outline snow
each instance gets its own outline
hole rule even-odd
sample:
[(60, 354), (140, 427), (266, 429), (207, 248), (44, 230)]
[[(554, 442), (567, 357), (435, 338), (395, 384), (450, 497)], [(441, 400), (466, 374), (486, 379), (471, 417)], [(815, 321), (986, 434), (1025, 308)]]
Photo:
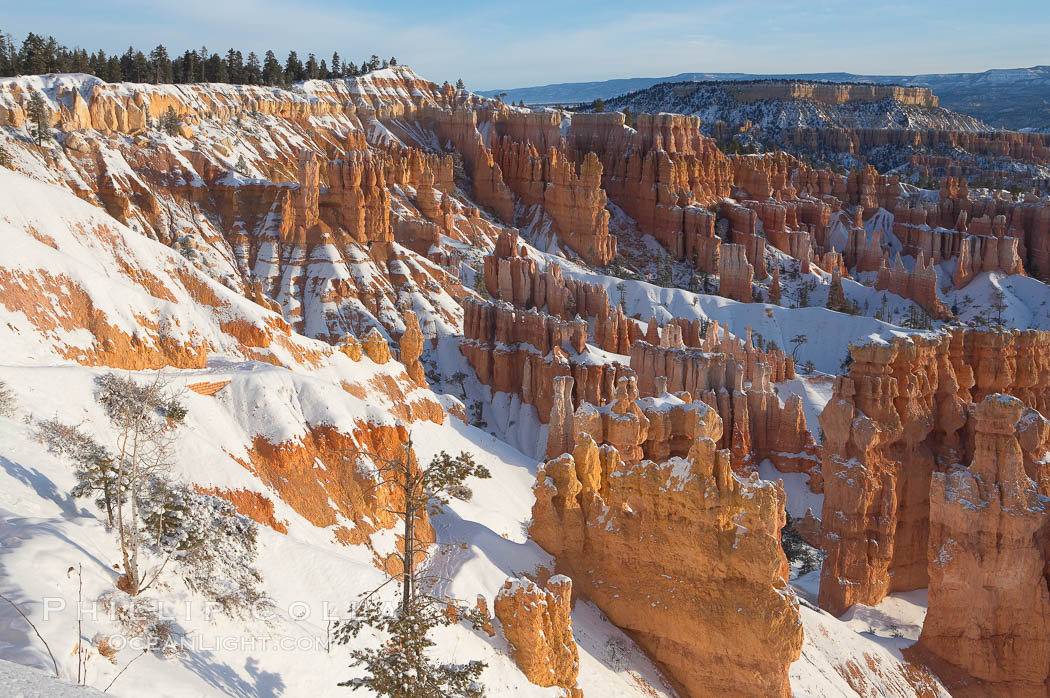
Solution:
[(3, 687), (5, 695), (9, 698), (65, 698), (76, 697), (91, 698), (104, 695), (102, 691), (87, 687), (80, 686), (56, 679), (50, 675), (32, 668), (0, 659), (0, 683)]

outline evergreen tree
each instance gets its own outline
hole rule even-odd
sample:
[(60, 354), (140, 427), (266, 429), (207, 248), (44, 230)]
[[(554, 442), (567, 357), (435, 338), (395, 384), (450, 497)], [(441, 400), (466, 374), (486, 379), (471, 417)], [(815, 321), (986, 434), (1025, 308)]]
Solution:
[(160, 118), (160, 127), (164, 132), (173, 137), (179, 135), (180, 121), (174, 108), (170, 104), (165, 113)]
[(20, 74), (20, 65), (19, 54), (14, 40), (11, 34), (5, 35), (6, 52), (6, 58), (5, 63), (6, 67), (4, 76), (15, 76)]
[(251, 85), (259, 85), (262, 81), (262, 69), (258, 57), (254, 52), (249, 52), (244, 70), (243, 83)]
[(317, 79), (319, 76), (319, 67), (315, 55), (311, 53), (307, 55), (309, 56), (305, 66), (305, 78), (311, 80)]
[(133, 79), (134, 82), (148, 82), (151, 77), (151, 72), (149, 62), (145, 55), (140, 51), (135, 51), (133, 57), (133, 71), (135, 76)]
[[(394, 578), (401, 582), (399, 606), (392, 614), (387, 612), (375, 597), (380, 588), (366, 594), (360, 607), (354, 610), (353, 619), (336, 627), (336, 641), (343, 645), (365, 629), (379, 630), (389, 635), (380, 647), (351, 651), (352, 666), (364, 666), (365, 675), (339, 684), (355, 688), (367, 688), (379, 695), (401, 698), (439, 695), (478, 698), (485, 694), (477, 680), (486, 665), (478, 660), (462, 665), (437, 663), (426, 654), (436, 644), (429, 636), (433, 628), (457, 622), (447, 611), (450, 600), (434, 597), (422, 588), (426, 581), (417, 569), (417, 549), (416, 522), (426, 514), (441, 511), (451, 494), (463, 488), (464, 481), (471, 476), (488, 478), (490, 473), (465, 452), (454, 458), (443, 452), (423, 468), (415, 461), (411, 435), (397, 456), (389, 459), (362, 452), (352, 453), (353, 460), (365, 456), (377, 465), (381, 484), (392, 489), (395, 494), (394, 500), (403, 503), (400, 511), (404, 552), (400, 557), (403, 571)], [(476, 611), (463, 611), (462, 616), (479, 628), (485, 620)]]
[(459, 90), (464, 90), (465, 86), (463, 81), (461, 78), (456, 80), (456, 89)]
[(75, 465), (74, 475), (77, 483), (70, 493), (75, 497), (95, 497), (95, 505), (107, 515), (108, 526), (112, 527), (115, 523), (115, 514), (118, 503), (126, 502), (127, 487), (118, 480), (118, 470), (112, 453), (80, 428), (64, 424), (56, 419), (41, 422), (37, 428), (37, 434), (50, 451), (69, 458)]
[(359, 70), (356, 64), (351, 61), (345, 65), (344, 70), (344, 74), (348, 77), (355, 77), (359, 74)]
[(163, 45), (159, 45), (150, 52), (150, 58), (153, 68), (152, 82), (156, 84), (168, 84), (173, 82), (173, 71), (171, 62), (166, 49)]
[(284, 69), (285, 76), (285, 80), (289, 82), (296, 82), (304, 79), (305, 71), (302, 63), (297, 54), (294, 50), (289, 52)]
[(22, 74), (43, 74), (47, 72), (48, 60), (45, 54), (46, 45), (44, 39), (40, 36), (34, 33), (30, 32), (23, 42), (21, 52), (19, 59)]
[(228, 82), (228, 76), (226, 70), (226, 65), (222, 58), (217, 53), (213, 53), (208, 59), (206, 63), (206, 67), (205, 71), (206, 77), (205, 82), (222, 83)]
[(28, 120), (31, 125), (31, 134), (35, 142), (38, 146), (42, 145), (44, 141), (52, 138), (50, 126), (50, 110), (42, 94), (42, 93), (34, 91), (29, 100), (27, 110), (27, 116)]
[(225, 64), (227, 79), (231, 84), (243, 84), (243, 58), (241, 52), (230, 48), (226, 55)]
[(343, 76), (343, 69), (338, 52), (333, 52), (330, 69), (333, 77), (338, 78)]
[(275, 86), (283, 84), (284, 80), (284, 72), (273, 51), (267, 51), (264, 58), (263, 67), (262, 80), (263, 84), (270, 86)]
[(592, 111), (597, 113), (601, 113), (605, 111), (605, 105), (604, 101), (600, 98), (596, 98), (593, 102), (591, 106)]
[(119, 82), (123, 80), (123, 76), (120, 59), (116, 55), (109, 57), (106, 63), (103, 76), (100, 76), (107, 82)]
[(398, 64), (396, 57), (391, 57), (389, 60), (389, 65), (392, 66), (397, 66)]
[(67, 72), (62, 55), (65, 51), (64, 47), (60, 47), (54, 37), (50, 36), (46, 39), (44, 48), (45, 72), (52, 73)]

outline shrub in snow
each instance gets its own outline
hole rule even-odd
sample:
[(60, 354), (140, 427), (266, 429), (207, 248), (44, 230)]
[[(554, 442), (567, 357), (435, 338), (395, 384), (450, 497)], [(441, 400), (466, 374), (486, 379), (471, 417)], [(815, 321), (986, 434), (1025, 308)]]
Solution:
[(786, 523), (781, 532), (781, 542), (786, 557), (792, 567), (797, 568), (799, 577), (821, 567), (823, 557), (821, 551), (811, 546), (804, 541), (795, 527), (794, 522), (790, 514), (786, 514)]
[(122, 485), (118, 484), (118, 472), (113, 455), (92, 437), (78, 427), (64, 424), (55, 418), (37, 424), (37, 437), (53, 452), (69, 458), (74, 464), (74, 472), (77, 482), (71, 493), (74, 497), (85, 497), (94, 496), (95, 505), (107, 514), (108, 525), (112, 527), (115, 523), (115, 515), (119, 493), (120, 504), (126, 502), (127, 483), (125, 478)]
[(145, 530), (152, 546), (177, 562), (176, 569), (189, 588), (216, 603), (225, 614), (239, 617), (265, 599), (260, 587), (262, 579), (255, 566), (257, 551), (257, 523), (238, 513), (233, 505), (221, 497), (197, 492), (189, 487), (157, 478), (150, 483), (149, 494), (142, 502), (142, 517)]
[[(160, 377), (144, 384), (130, 377), (107, 374), (98, 378), (96, 399), (107, 416), (116, 439), (110, 449), (77, 426), (66, 425), (56, 419), (41, 422), (36, 432), (49, 449), (73, 461), (77, 484), (71, 492), (76, 497), (92, 496), (116, 532), (123, 560), (124, 574), (117, 586), (131, 598), (152, 587), (170, 562), (190, 589), (217, 603), (223, 612), (234, 617), (262, 601), (261, 578), (255, 566), (257, 529), (255, 522), (237, 513), (234, 506), (222, 498), (198, 492), (186, 485), (174, 483), (168, 478), (174, 433), (188, 412)], [(165, 634), (147, 623), (138, 629), (145, 633)]]
[(154, 601), (140, 597), (131, 597), (117, 590), (113, 590), (102, 595), (99, 599), (102, 608), (110, 618), (114, 619), (120, 629), (125, 641), (138, 640), (138, 645), (159, 653), (166, 658), (178, 657), (184, 653), (184, 634), (180, 633), (173, 622), (161, 617), (161, 607)]
[(14, 415), (15, 407), (15, 399), (13, 393), (4, 381), (0, 381), (0, 417), (10, 417)]

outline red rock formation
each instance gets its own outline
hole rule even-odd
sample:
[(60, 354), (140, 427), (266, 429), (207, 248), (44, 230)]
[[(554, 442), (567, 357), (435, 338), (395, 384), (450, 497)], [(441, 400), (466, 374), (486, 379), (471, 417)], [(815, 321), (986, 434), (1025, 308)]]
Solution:
[(575, 586), (602, 609), (611, 621), (628, 632), (669, 674), (685, 694), (789, 695), (787, 668), (801, 652), (802, 632), (796, 598), (786, 593), (786, 563), (779, 545), (779, 528), (783, 522), (783, 492), (777, 484), (740, 479), (731, 472), (729, 451), (716, 451), (715, 442), (721, 435), (721, 423), (713, 410), (705, 411), (698, 436), (687, 457), (627, 466), (608, 445), (600, 449), (585, 435), (574, 452), (548, 462), (538, 471), (531, 537), (556, 557), (558, 568), (573, 577)]
[(406, 371), (410, 378), (419, 386), (428, 387), (423, 367), (419, 360), (422, 353), (424, 337), (419, 327), (418, 319), (413, 311), (406, 311), (404, 319), (406, 329), (400, 340), (399, 349), (401, 363), (405, 365)]
[(842, 284), (842, 278), (838, 267), (833, 269), (826, 304), (827, 308), (840, 312), (846, 312), (849, 308)]
[[(823, 464), (825, 497), (822, 521), (827, 555), (821, 576), (820, 606), (838, 614), (854, 603), (877, 604), (887, 593), (926, 587), (929, 581), (924, 552), (929, 548), (930, 480), (934, 472), (946, 471), (970, 458), (966, 425), (971, 403), (994, 393), (1013, 393), (1033, 409), (1045, 410), (1050, 396), (1050, 375), (1045, 368), (1048, 360), (1042, 347), (1050, 346), (1050, 335), (1043, 332), (987, 332), (970, 330), (939, 336), (899, 338), (890, 343), (851, 347), (851, 373), (836, 379), (834, 393), (820, 419), (825, 434)], [(1039, 428), (1025, 439), (1028, 452), (1036, 451), (1042, 441)], [(1017, 368), (1024, 362), (1024, 379)]]
[(578, 674), (578, 652), (572, 631), (571, 606), (572, 580), (563, 575), (555, 575), (548, 580), (544, 589), (528, 579), (509, 579), (502, 586), (494, 601), (494, 611), (513, 650), (513, 659), (531, 683), (545, 687), (556, 686), (564, 688), (574, 688)]
[(913, 301), (921, 307), (934, 319), (945, 319), (951, 316), (946, 306), (937, 296), (937, 272), (932, 261), (927, 265), (921, 252), (917, 259), (913, 270), (906, 270), (898, 254), (891, 269), (884, 259), (879, 268), (875, 284), (876, 289), (890, 292)]
[[(699, 348), (658, 347), (639, 341), (632, 346), (631, 367), (637, 374), (641, 394), (661, 397), (661, 390), (669, 390), (676, 396), (705, 403), (717, 411), (723, 423), (729, 425), (717, 445), (731, 450), (733, 468), (738, 472), (747, 472), (767, 457), (782, 471), (808, 472), (812, 490), (820, 491), (821, 474), (816, 446), (806, 426), (800, 404), (789, 399), (783, 408), (771, 385), (771, 380), (785, 380), (788, 370), (794, 376), (790, 359), (782, 351), (762, 352), (755, 349), (749, 341), (742, 342), (726, 334), (724, 340), (703, 342)], [(658, 458), (671, 451), (644, 452), (647, 458)], [(658, 432), (649, 437), (655, 444), (661, 440)], [(646, 407), (645, 414), (652, 421), (656, 419)]]
[(969, 467), (934, 474), (931, 493), (928, 611), (917, 647), (919, 657), (927, 660), (957, 696), (1042, 696), (1050, 693), (1050, 592), (1045, 572), (1050, 558), (1050, 512), (1035, 483), (1025, 472), (1022, 450), (1016, 434), (1023, 415), (1023, 403), (1015, 398), (993, 393), (977, 405), (974, 417), (974, 454)]
[(534, 311), (520, 311), (506, 304), (490, 304), (469, 299), (464, 302), (464, 338), (460, 345), (460, 350), (474, 369), (480, 382), (498, 391), (519, 395), (524, 403), (534, 405), (542, 422), (549, 421), (555, 398), (553, 388), (555, 376), (573, 376), (575, 383), (573, 400), (576, 405), (585, 400), (604, 405), (611, 398), (616, 378), (629, 374), (629, 369), (618, 364), (595, 364), (582, 356), (586, 350), (587, 324), (582, 319), (567, 323), (549, 315)]
[(737, 244), (723, 244), (720, 249), (719, 264), (719, 294), (728, 298), (742, 302), (752, 302), (753, 298), (751, 287), (754, 275), (754, 271), (752, 265), (748, 263), (745, 246)]

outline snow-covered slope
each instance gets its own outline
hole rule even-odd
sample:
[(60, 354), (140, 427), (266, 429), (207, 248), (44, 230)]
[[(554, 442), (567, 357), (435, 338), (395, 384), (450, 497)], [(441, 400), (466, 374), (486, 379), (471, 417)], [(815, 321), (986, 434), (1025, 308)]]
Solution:
[(804, 127), (815, 128), (846, 128), (937, 129), (971, 131), (984, 131), (990, 129), (979, 120), (938, 107), (919, 106), (888, 99), (877, 102), (850, 102), (834, 105), (808, 99), (767, 99), (751, 102), (738, 102), (725, 87), (717, 83), (662, 83), (642, 91), (624, 95), (608, 101), (606, 107), (612, 110), (628, 109), (634, 113), (672, 112), (700, 116), (702, 124), (712, 125), (718, 120), (734, 126), (749, 122), (769, 137), (775, 138), (784, 129)]

